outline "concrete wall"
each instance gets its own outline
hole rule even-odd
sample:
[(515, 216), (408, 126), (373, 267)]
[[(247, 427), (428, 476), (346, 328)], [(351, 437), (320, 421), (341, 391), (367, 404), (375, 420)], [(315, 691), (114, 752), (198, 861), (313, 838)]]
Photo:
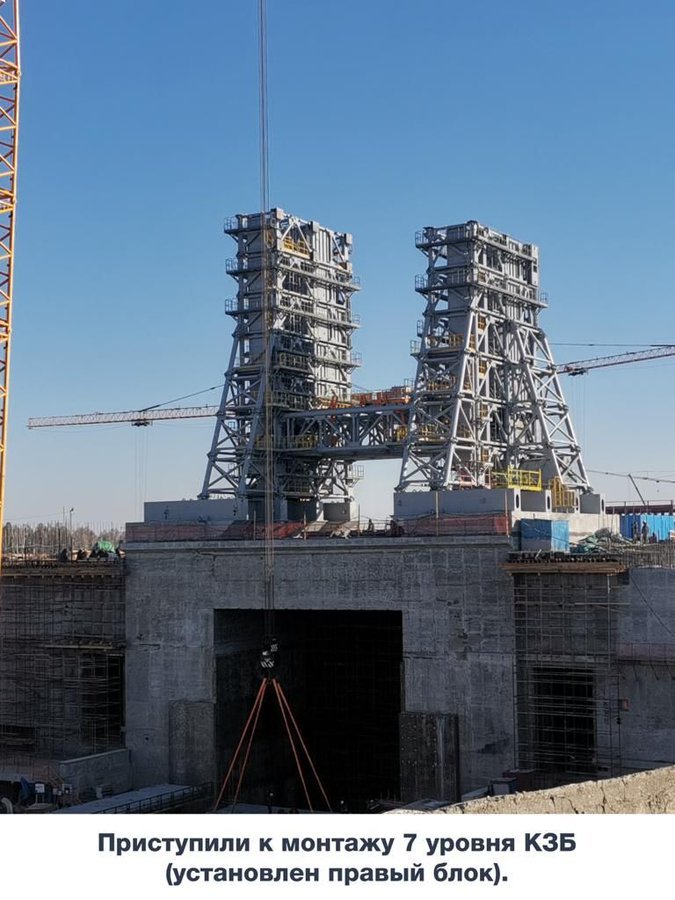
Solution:
[(214, 499), (204, 500), (192, 499), (194, 500), (152, 501), (144, 502), (144, 519), (145, 523), (166, 522), (183, 522), (222, 523), (231, 522), (235, 516), (235, 501), (228, 499)]
[(433, 515), (438, 514), (456, 514), (460, 515), (501, 513), (521, 509), (521, 489), (500, 489), (474, 488), (465, 490), (441, 491), (421, 491), (406, 493), (398, 493), (394, 495), (394, 515), (401, 518)]
[(401, 749), (400, 754), (401, 780), (411, 796), (441, 798), (459, 796), (457, 780), (459, 769), (459, 741), (456, 716), (426, 714), (422, 713), (402, 713), (401, 718)]
[(634, 568), (630, 570), (630, 582), (621, 589), (622, 610), (620, 614), (616, 653), (619, 665), (621, 753), (625, 769), (651, 768), (675, 762), (675, 691), (672, 686), (675, 676), (675, 569), (663, 568)]
[[(420, 790), (465, 793), (485, 785), (518, 763), (514, 743), (514, 633), (512, 577), (501, 567), (510, 549), (507, 536), (443, 536), (437, 537), (363, 538), (341, 541), (318, 539), (277, 542), (276, 583), (279, 610), (393, 611), (401, 613), (403, 654), (401, 718), (401, 767), (403, 799), (416, 800)], [(187, 783), (217, 781), (218, 769), (216, 663), (235, 634), (222, 634), (214, 649), (214, 610), (261, 610), (263, 606), (262, 549), (260, 542), (190, 542), (129, 544), (127, 562), (127, 745), (131, 752), (135, 787), (171, 780)], [(595, 584), (589, 576), (547, 573), (546, 578), (558, 579), (571, 618), (565, 620), (567, 651), (584, 661), (594, 629), (613, 646), (601, 648), (608, 674), (597, 673), (597, 748), (614, 766), (609, 771), (637, 771), (675, 762), (675, 569), (633, 568), (627, 584), (611, 589), (612, 627), (608, 631), (605, 595), (592, 601), (587, 594)], [(573, 588), (578, 580), (582, 596), (578, 609), (587, 609), (587, 620), (579, 616)], [(424, 755), (417, 748), (423, 734), (432, 735)], [(419, 759), (423, 774), (410, 765)]]
[(126, 748), (117, 750), (59, 762), (57, 767), (59, 776), (63, 782), (71, 785), (75, 796), (87, 790), (92, 790), (100, 787), (109, 790), (113, 793), (121, 793), (130, 789), (131, 785), (131, 772), (129, 752)]
[[(614, 813), (675, 813), (675, 766), (599, 781), (578, 783), (557, 788), (482, 799), (443, 808), (435, 812), (447, 814), (563, 814), (578, 813), (591, 814)], [(419, 811), (401, 810), (407, 814)]]
[[(343, 543), (327, 540), (278, 542), (276, 553), (277, 606), (287, 610), (400, 610), (403, 624), (403, 712), (455, 718), (457, 724), (460, 792), (466, 792), (498, 776), (514, 764), (512, 671), (513, 667), (512, 581), (500, 566), (510, 548), (507, 537), (442, 537), (435, 538), (355, 539)], [(263, 608), (262, 545), (252, 542), (194, 542), (165, 544), (130, 544), (127, 549), (127, 743), (132, 755), (134, 786), (166, 781), (178, 772), (189, 781), (214, 780), (218, 768), (212, 731), (216, 699), (213, 610)], [(193, 721), (198, 734), (187, 741), (184, 721), (189, 706), (199, 711)], [(402, 788), (407, 799), (414, 799), (414, 782)], [(198, 746), (200, 758), (197, 766), (188, 759)], [(453, 745), (444, 752), (456, 756)]]

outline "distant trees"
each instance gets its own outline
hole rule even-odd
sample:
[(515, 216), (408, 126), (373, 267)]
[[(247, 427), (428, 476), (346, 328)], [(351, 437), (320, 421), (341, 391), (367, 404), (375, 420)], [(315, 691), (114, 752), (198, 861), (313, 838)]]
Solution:
[(54, 557), (64, 549), (92, 549), (97, 540), (110, 540), (116, 547), (124, 538), (124, 529), (112, 524), (106, 526), (78, 525), (73, 527), (71, 536), (70, 527), (62, 522), (40, 523), (33, 525), (7, 523), (3, 526), (3, 554), (9, 556), (25, 556)]

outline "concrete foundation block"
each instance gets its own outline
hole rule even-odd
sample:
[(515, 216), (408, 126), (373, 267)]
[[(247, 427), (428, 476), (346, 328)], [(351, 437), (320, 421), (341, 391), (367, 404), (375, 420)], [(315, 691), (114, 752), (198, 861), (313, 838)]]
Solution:
[(603, 495), (592, 493), (588, 493), (580, 495), (580, 512), (598, 515), (603, 515), (605, 511), (605, 499)]
[(395, 493), (394, 498), (394, 512), (396, 517), (402, 519), (438, 515), (488, 515), (521, 510), (521, 489), (471, 488), (448, 491), (424, 491), (405, 493)]
[(400, 722), (401, 748), (401, 795), (404, 802), (411, 802), (420, 798), (446, 799), (452, 802), (458, 799), (458, 732), (456, 716), (447, 714), (417, 713), (401, 713)]
[(238, 515), (236, 500), (228, 499), (220, 499), (202, 500), (196, 499), (192, 500), (153, 501), (144, 503), (144, 523), (160, 523), (164, 522), (173, 523), (180, 522), (225, 523), (233, 521)]

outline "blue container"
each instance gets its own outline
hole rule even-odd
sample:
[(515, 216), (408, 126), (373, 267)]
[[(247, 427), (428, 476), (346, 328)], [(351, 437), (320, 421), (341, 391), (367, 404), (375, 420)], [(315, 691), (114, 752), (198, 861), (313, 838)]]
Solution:
[(563, 552), (569, 552), (570, 547), (569, 526), (569, 520), (529, 519), (520, 519), (520, 538), (521, 550), (528, 551), (541, 550)]
[(668, 514), (628, 514), (620, 516), (620, 531), (622, 536), (630, 540), (636, 536), (641, 538), (643, 526), (646, 522), (648, 529), (648, 538), (655, 534), (659, 541), (666, 541), (670, 539), (671, 532), (675, 531), (675, 516)]

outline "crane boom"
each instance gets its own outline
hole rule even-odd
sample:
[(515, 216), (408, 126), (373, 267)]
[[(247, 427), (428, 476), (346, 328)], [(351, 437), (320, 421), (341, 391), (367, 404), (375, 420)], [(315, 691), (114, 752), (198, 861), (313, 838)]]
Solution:
[(576, 361), (563, 364), (556, 367), (559, 374), (568, 374), (572, 376), (585, 374), (591, 369), (620, 365), (654, 359), (675, 356), (675, 345), (668, 344), (653, 347), (646, 350), (625, 353), (621, 354)]
[[(153, 421), (186, 418), (212, 417), (216, 415), (220, 409), (216, 406), (202, 406), (198, 407), (183, 407), (102, 413), (52, 417), (30, 418), (27, 423), (29, 428), (60, 426), (123, 423), (127, 422), (137, 426), (150, 425)], [(653, 347), (646, 350), (571, 362), (555, 367), (558, 373), (572, 376), (584, 374), (591, 369), (637, 362), (651, 359), (675, 356), (675, 345), (668, 344)], [(357, 398), (365, 395), (352, 395), (355, 402)]]
[[(19, 0), (4, 0), (0, 7), (0, 537), (2, 533), (4, 507), (10, 355), (14, 261), (16, 192), (18, 149), (20, 61), (19, 22)], [(0, 562), (2, 553), (2, 542), (0, 538)]]
[(189, 418), (212, 417), (217, 414), (219, 406), (200, 406), (198, 407), (183, 407), (100, 413), (65, 416), (30, 418), (28, 422), (28, 428), (35, 428), (55, 426), (66, 426), (100, 424), (129, 423), (135, 426), (148, 426), (154, 421), (161, 421)]

